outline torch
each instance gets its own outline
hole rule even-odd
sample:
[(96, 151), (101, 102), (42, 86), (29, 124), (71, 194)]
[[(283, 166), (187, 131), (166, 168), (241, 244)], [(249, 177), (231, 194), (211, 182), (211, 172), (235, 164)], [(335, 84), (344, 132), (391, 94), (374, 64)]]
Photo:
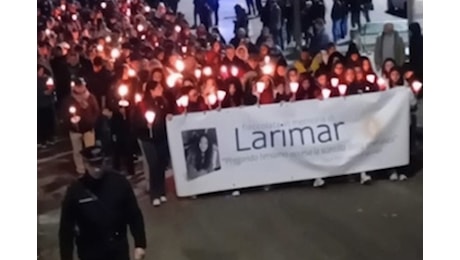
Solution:
[(145, 117), (147, 121), (149, 130), (149, 137), (152, 138), (153, 138), (153, 134), (152, 127), (155, 117), (156, 116), (154, 112), (149, 110), (145, 112)]
[(118, 94), (120, 95), (121, 99), (118, 103), (120, 107), (128, 107), (129, 105), (129, 101), (125, 99), (125, 98), (128, 93), (128, 88), (125, 84), (121, 84), (118, 89)]

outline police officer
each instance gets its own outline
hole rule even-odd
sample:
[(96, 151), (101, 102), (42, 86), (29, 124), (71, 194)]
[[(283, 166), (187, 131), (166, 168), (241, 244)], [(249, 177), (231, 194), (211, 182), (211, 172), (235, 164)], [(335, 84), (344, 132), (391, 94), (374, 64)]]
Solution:
[(146, 239), (143, 217), (130, 183), (121, 175), (106, 168), (108, 162), (99, 146), (92, 146), (82, 150), (86, 172), (82, 177), (69, 186), (62, 204), (59, 236), (61, 260), (73, 260), (74, 239), (77, 247), (78, 256), (80, 260), (129, 260), (129, 246), (127, 238), (127, 224), (129, 226), (135, 242), (134, 256), (135, 260), (143, 259), (145, 255)]

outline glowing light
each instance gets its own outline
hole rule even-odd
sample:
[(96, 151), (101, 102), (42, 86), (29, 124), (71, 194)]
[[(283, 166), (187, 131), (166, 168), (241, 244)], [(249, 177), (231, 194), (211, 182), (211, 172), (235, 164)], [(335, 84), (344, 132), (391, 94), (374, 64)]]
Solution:
[(178, 98), (176, 102), (179, 107), (184, 107), (184, 108), (188, 106), (189, 102), (189, 99), (187, 95), (185, 95), (181, 96), (179, 99)]
[(118, 89), (118, 93), (123, 99), (128, 93), (128, 86), (124, 84), (121, 84)]
[(120, 51), (116, 48), (115, 48), (111, 50), (111, 55), (112, 59), (117, 59), (120, 55)]
[(148, 111), (145, 113), (145, 117), (148, 123), (151, 124), (152, 124), (155, 118), (156, 114), (152, 111)]
[(348, 85), (343, 84), (339, 84), (341, 85), (338, 85), (339, 92), (341, 96), (344, 96), (346, 93), (348, 87), (346, 86)]
[(180, 72), (183, 72), (185, 68), (185, 65), (183, 61), (181, 60), (177, 60), (175, 65), (177, 70)]
[(203, 72), (204, 75), (207, 76), (211, 76), (212, 74), (212, 70), (211, 68), (207, 66), (208, 67), (204, 67)]
[(76, 107), (74, 106), (70, 106), (69, 109), (69, 113), (73, 115), (77, 114), (76, 113)]
[(371, 83), (375, 83), (376, 76), (373, 74), (369, 74), (366, 76), (366, 80)]
[(237, 77), (239, 73), (239, 71), (237, 67), (236, 66), (232, 66), (231, 69), (231, 74), (233, 77)]
[(299, 83), (297, 82), (290, 82), (289, 84), (291, 92), (294, 93), (296, 93), (299, 87)]
[(256, 85), (256, 89), (258, 93), (262, 93), (265, 89), (265, 83), (263, 82), (257, 82)]
[(208, 104), (212, 105), (216, 104), (217, 100), (217, 96), (214, 94), (210, 94), (207, 96)]
[(220, 91), (217, 91), (217, 98), (219, 101), (223, 101), (226, 95), (226, 92), (222, 90), (218, 90)]
[(335, 78), (331, 78), (330, 83), (331, 81), (331, 86), (333, 87), (337, 87), (339, 84), (339, 79), (334, 77)]
[(324, 99), (328, 99), (329, 98), (331, 94), (331, 90), (327, 88), (325, 88), (321, 90), (322, 94), (322, 95)]
[(194, 73), (196, 78), (199, 79), (201, 77), (202, 71), (199, 69), (195, 69), (195, 72)]
[(423, 85), (420, 81), (414, 81), (412, 84), (412, 88), (415, 93), (417, 93), (422, 89)]

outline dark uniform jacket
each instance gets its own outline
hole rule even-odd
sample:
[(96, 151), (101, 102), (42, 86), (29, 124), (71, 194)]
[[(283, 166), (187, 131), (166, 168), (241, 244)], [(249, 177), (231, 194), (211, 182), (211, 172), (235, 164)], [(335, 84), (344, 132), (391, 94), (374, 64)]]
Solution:
[(143, 218), (133, 191), (128, 181), (121, 175), (115, 172), (107, 171), (102, 178), (97, 180), (86, 174), (69, 186), (62, 205), (59, 236), (61, 260), (72, 260), (75, 239), (79, 259), (95, 259), (120, 260), (129, 259), (129, 247), (126, 234), (128, 224), (134, 239), (135, 247), (146, 248), (146, 238)]

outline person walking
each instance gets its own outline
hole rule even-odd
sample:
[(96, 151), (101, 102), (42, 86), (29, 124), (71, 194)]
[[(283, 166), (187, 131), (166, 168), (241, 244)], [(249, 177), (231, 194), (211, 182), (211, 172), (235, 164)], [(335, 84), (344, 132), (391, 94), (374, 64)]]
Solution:
[(62, 204), (59, 228), (59, 243), (61, 260), (73, 260), (74, 240), (79, 260), (130, 260), (127, 230), (128, 225), (134, 239), (134, 260), (141, 260), (145, 258), (146, 238), (143, 216), (130, 183), (121, 175), (106, 168), (108, 161), (103, 152), (102, 148), (98, 146), (91, 146), (82, 150), (81, 154), (85, 167), (85, 174), (69, 186), (64, 197)]

